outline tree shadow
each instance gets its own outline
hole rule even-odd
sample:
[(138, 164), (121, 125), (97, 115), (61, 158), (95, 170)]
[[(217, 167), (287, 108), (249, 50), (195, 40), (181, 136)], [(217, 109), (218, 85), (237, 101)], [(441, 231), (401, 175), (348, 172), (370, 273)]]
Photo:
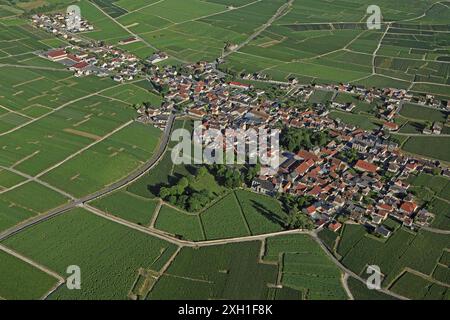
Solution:
[(283, 227), (285, 226), (285, 221), (273, 212), (264, 206), (257, 202), (251, 199), (252, 207), (260, 213), (266, 218), (271, 221)]

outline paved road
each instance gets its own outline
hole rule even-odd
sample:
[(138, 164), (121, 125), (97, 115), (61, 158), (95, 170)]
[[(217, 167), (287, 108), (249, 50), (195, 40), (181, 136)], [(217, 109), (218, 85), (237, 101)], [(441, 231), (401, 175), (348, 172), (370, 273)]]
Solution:
[(165, 151), (169, 142), (171, 132), (175, 118), (173, 114), (170, 116), (157, 151), (148, 162), (147, 162), (139, 169), (123, 179), (99, 191), (79, 199), (77, 199), (65, 205), (52, 210), (42, 215), (37, 216), (23, 223), (13, 227), (1, 233), (0, 234), (0, 241), (5, 239), (27, 228), (66, 212), (85, 203), (96, 199), (110, 193), (127, 185), (141, 177), (158, 163)]

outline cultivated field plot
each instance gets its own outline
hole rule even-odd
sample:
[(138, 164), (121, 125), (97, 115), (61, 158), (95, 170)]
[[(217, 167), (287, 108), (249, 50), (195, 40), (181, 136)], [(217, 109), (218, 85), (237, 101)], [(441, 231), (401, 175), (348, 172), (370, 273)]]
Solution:
[(89, 203), (93, 206), (107, 213), (140, 225), (147, 226), (150, 222), (152, 217), (155, 213), (155, 209), (157, 208), (157, 201), (137, 196), (124, 190), (122, 190)]
[(266, 243), (265, 260), (274, 261), (278, 261), (282, 266), (281, 273), (282, 271), (281, 283), (286, 286), (302, 291), (303, 299), (347, 299), (347, 295), (342, 287), (340, 279), (342, 274), (339, 269), (331, 260), (315, 241), (309, 235), (293, 235), (281, 236), (267, 239)]
[[(242, 42), (259, 27), (269, 19), (284, 2), (280, 0), (244, 1), (233, 1), (232, 5), (227, 1), (172, 0), (160, 1), (136, 1), (131, 4), (127, 0), (114, 3), (126, 8), (130, 12), (119, 17), (118, 22), (138, 34), (149, 43), (166, 52), (183, 60), (193, 62), (199, 60), (212, 60), (220, 55), (226, 42), (235, 44)], [(141, 46), (136, 52), (143, 50)]]
[(367, 277), (366, 270), (367, 265), (378, 265), (384, 277), (383, 286), (387, 287), (391, 287), (396, 280), (406, 268), (419, 272), (431, 283), (436, 283), (432, 276), (434, 270), (439, 259), (443, 253), (443, 250), (447, 250), (450, 239), (449, 235), (436, 234), (422, 230), (417, 233), (413, 233), (404, 229), (399, 229), (385, 242), (367, 235), (362, 226), (352, 225), (346, 225), (342, 233), (342, 237), (337, 250), (339, 255), (342, 256), (342, 263), (356, 273), (363, 277)]
[(69, 199), (59, 193), (33, 181), (30, 181), (16, 188), (0, 192), (0, 232), (16, 224), (39, 214), (44, 213), (69, 201)]
[[(429, 1), (414, 1), (414, 5), (407, 1), (394, 4), (384, 1), (377, 3), (381, 8), (385, 23), (380, 30), (367, 30), (365, 21), (366, 9), (371, 3), (367, 1), (329, 1), (325, 7), (318, 1), (294, 1), (290, 9), (261, 34), (244, 47), (227, 59), (226, 67), (239, 72), (258, 72), (266, 74), (277, 80), (284, 80), (293, 76), (304, 82), (350, 82), (372, 86), (397, 87), (406, 88), (413, 83), (430, 86), (432, 92), (448, 96), (449, 73), (450, 35), (447, 23), (443, 17), (449, 15), (449, 7)], [(420, 93), (422, 88), (412, 88)]]
[(361, 282), (353, 277), (349, 277), (347, 283), (348, 281), (348, 286), (355, 300), (393, 300), (397, 299), (393, 297), (385, 294), (376, 290), (372, 290), (368, 289), (366, 284)]
[(24, 300), (39, 299), (44, 297), (58, 282), (56, 278), (42, 271), (22, 260), (5, 252), (0, 249), (0, 297), (4, 299), (11, 300), (17, 299)]
[(446, 300), (450, 299), (450, 292), (448, 288), (435, 283), (433, 283), (422, 277), (418, 275), (407, 272), (405, 272), (393, 285), (390, 289), (394, 292), (411, 298), (417, 300), (421, 299), (442, 300)]
[(277, 265), (263, 264), (259, 262), (259, 253), (261, 244), (259, 241), (198, 248), (183, 248), (167, 270), (158, 281), (148, 296), (151, 300), (160, 299), (268, 299), (269, 287), (274, 285), (277, 280)]
[(150, 159), (155, 149), (159, 142), (161, 131), (155, 127), (134, 122), (130, 122), (130, 124), (100, 142), (44, 175), (42, 179), (50, 184), (68, 192), (73, 195), (80, 197), (94, 192), (126, 176), (145, 162)]
[(400, 114), (402, 116), (414, 120), (425, 121), (436, 122), (434, 121), (441, 122), (445, 123), (447, 119), (448, 113), (443, 111), (414, 104), (403, 104)]
[(233, 191), (200, 214), (200, 218), (204, 227), (207, 240), (247, 236), (251, 234), (236, 197)]
[(434, 159), (444, 160), (442, 161), (450, 162), (450, 137), (444, 136), (435, 136), (431, 137), (427, 136), (411, 136), (405, 143), (402, 148), (404, 150), (413, 154), (417, 154)]
[(411, 183), (411, 190), (414, 190), (422, 201), (430, 201), (431, 203), (430, 211), (436, 215), (431, 225), (436, 228), (450, 230), (450, 204), (447, 202), (450, 201), (450, 180), (442, 176), (435, 176), (428, 174), (422, 173), (416, 176), (410, 176), (407, 182)]
[(239, 204), (252, 235), (274, 232), (280, 231), (284, 229), (284, 219), (286, 215), (278, 201), (271, 197), (243, 190), (236, 190), (235, 193)]
[[(126, 299), (138, 274), (139, 268), (149, 269), (157, 272), (161, 266), (171, 256), (165, 252), (173, 253), (176, 247), (166, 242), (97, 216), (81, 209), (75, 209), (70, 212), (28, 229), (2, 242), (7, 246), (64, 276), (68, 266), (77, 265), (81, 268), (82, 276), (82, 290), (68, 290), (65, 286), (61, 287), (49, 297), (53, 299)], [(160, 257), (164, 257), (164, 261), (160, 262)]]
[(166, 205), (163, 205), (159, 213), (155, 224), (155, 228), (156, 228), (174, 235), (180, 238), (196, 241), (204, 240), (205, 238), (203, 230), (200, 219), (198, 214), (190, 214), (175, 208), (170, 207)]

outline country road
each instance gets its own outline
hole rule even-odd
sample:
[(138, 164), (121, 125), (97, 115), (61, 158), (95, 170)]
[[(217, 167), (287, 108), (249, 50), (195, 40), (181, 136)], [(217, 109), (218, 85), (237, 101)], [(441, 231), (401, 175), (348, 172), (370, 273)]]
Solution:
[(146, 173), (158, 163), (165, 151), (169, 142), (171, 130), (176, 116), (172, 113), (169, 118), (157, 151), (153, 155), (150, 160), (137, 170), (121, 180), (112, 184), (105, 188), (92, 194), (86, 196), (82, 198), (76, 199), (67, 204), (52, 210), (44, 214), (35, 217), (11, 228), (1, 233), (0, 234), (0, 241), (5, 239), (25, 229), (57, 216), (85, 203), (91, 201), (108, 194), (127, 185), (136, 180)]
[(291, 6), (294, 0), (289, 0), (289, 1), (281, 6), (270, 19), (255, 32), (249, 36), (246, 40), (238, 45), (232, 50), (223, 53), (221, 57), (220, 58), (224, 59), (224, 58), (233, 53), (240, 50), (241, 48), (245, 46), (258, 36), (269, 27), (280, 17), (285, 9)]
[[(85, 204), (81, 206), (96, 215), (131, 228), (169, 242), (180, 247), (202, 247), (244, 242), (255, 241), (263, 241), (268, 238), (285, 235), (294, 234), (302, 234), (311, 236), (319, 245), (331, 259), (336, 266), (340, 268), (344, 275), (345, 282), (343, 282), (344, 288), (348, 294), (351, 300), (353, 297), (349, 288), (348, 288), (346, 279), (350, 276), (365, 284), (367, 281), (344, 266), (328, 249), (317, 235), (317, 230), (312, 231), (296, 229), (263, 234), (214, 240), (198, 241), (192, 241), (179, 239), (168, 233), (151, 227), (150, 228), (141, 226), (128, 221), (106, 213), (98, 209)], [(403, 300), (408, 300), (407, 298), (383, 288), (377, 291), (379, 291), (387, 295)]]
[[(343, 265), (323, 243), (320, 239), (317, 234), (317, 232), (313, 232), (311, 235), (314, 240), (318, 243), (325, 252), (338, 267), (346, 274), (356, 279), (364, 284), (366, 284), (366, 280), (361, 277)], [(378, 291), (401, 300), (409, 300), (409, 299), (400, 295), (394, 293), (386, 289), (382, 288), (378, 290)]]

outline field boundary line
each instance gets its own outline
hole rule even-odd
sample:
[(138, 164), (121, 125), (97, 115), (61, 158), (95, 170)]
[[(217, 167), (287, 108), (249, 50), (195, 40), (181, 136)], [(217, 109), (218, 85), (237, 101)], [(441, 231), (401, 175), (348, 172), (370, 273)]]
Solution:
[(135, 122), (134, 120), (130, 120), (106, 134), (106, 135), (86, 146), (59, 162), (39, 173), (34, 178), (38, 178), (53, 170), (80, 154), (94, 146), (99, 143), (107, 139), (116, 133)]
[(181, 251), (182, 247), (183, 246), (178, 246), (177, 249), (163, 266), (158, 272), (158, 276), (155, 280), (152, 285), (149, 289), (145, 297), (145, 299), (149, 296), (155, 286), (159, 280), (165, 273), (168, 269), (179, 253)]
[(241, 214), (241, 216), (243, 220), (249, 235), (250, 235), (254, 234), (252, 233), (243, 209), (239, 199), (238, 198), (235, 191), (233, 191), (234, 198), (239, 207)]
[[(8, 108), (2, 105), (0, 105), (0, 109), (1, 108), (11, 113), (13, 113), (26, 118), (30, 119), (34, 119), (33, 117), (26, 115), (14, 110)], [(5, 116), (7, 114), (6, 112)]]
[(156, 222), (162, 207), (163, 203), (163, 202), (160, 198), (157, 205), (150, 221), (149, 228), (155, 228), (155, 224)]
[[(0, 137), (16, 131), (33, 123), (42, 119), (47, 116), (56, 112), (72, 104), (77, 102), (88, 98), (99, 94), (100, 93), (110, 89), (119, 87), (124, 85), (125, 84), (134, 83), (132, 82), (126, 82), (128, 83), (123, 83), (99, 90), (99, 91), (77, 98), (63, 104), (49, 112), (41, 116), (40, 116), (13, 128), (7, 131), (0, 133)], [(136, 82), (138, 81), (133, 81)]]
[[(159, 1), (145, 5), (142, 7), (129, 11), (128, 12), (125, 8), (118, 6), (119, 7), (127, 11), (126, 13), (118, 17), (121, 18), (128, 15), (132, 13), (138, 12), (143, 9), (153, 6), (165, 1), (166, 0), (159, 0)], [(116, 3), (115, 5), (117, 5)]]
[(55, 278), (59, 281), (63, 283), (65, 282), (65, 280), (62, 276), (48, 268), (38, 263), (7, 247), (1, 244), (0, 245), (0, 250), (1, 250), (21, 260), (47, 274)]
[(348, 286), (348, 282), (349, 274), (344, 272), (345, 273), (341, 273), (341, 278), (340, 276), (341, 283), (350, 301), (351, 300), (355, 300), (353, 295), (349, 287)]
[(27, 179), (27, 180), (21, 182), (9, 188), (3, 189), (5, 190), (0, 190), (0, 194), (2, 194), (13, 190), (17, 188), (30, 182), (35, 182), (44, 186), (72, 200), (76, 200), (74, 196), (48, 183), (37, 178), (24, 173), (15, 169), (2, 166), (0, 166), (1, 169), (6, 170), (21, 176)]

